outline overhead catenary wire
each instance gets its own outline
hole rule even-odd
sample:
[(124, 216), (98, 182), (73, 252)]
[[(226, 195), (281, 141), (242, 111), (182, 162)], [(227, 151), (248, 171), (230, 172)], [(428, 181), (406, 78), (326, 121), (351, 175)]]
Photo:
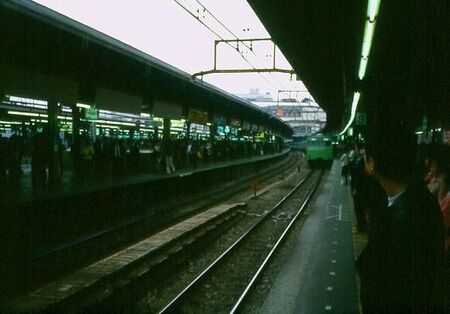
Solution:
[[(225, 40), (224, 38), (211, 28), (205, 23), (197, 16), (193, 13), (185, 6), (178, 0), (173, 0), (181, 7), (193, 17), (203, 25), (216, 36), (222, 40), (226, 41)], [(256, 70), (255, 66), (244, 56), (242, 52), (238, 50), (239, 53), (244, 60), (255, 70)], [(266, 82), (274, 88), (278, 88), (272, 84), (267, 78), (260, 73), (258, 73)], [(225, 43), (227, 44), (234, 49), (237, 49), (233, 45), (227, 42)], [(205, 11), (207, 10), (205, 7)]]
[[(241, 39), (225, 25), (204, 5), (202, 3), (200, 0), (195, 0), (205, 11), (209, 13), (210, 17), (211, 16), (225, 29), (234, 37), (239, 41), (241, 41), (244, 46), (252, 53), (263, 67), (266, 68), (263, 62), (257, 55), (253, 50), (252, 47), (248, 46), (245, 42), (246, 41)], [(280, 86), (284, 89), (285, 89), (284, 85), (271, 73), (269, 71), (269, 75), (276, 81), (277, 81)]]
[[(225, 40), (224, 38), (212, 29), (198, 17), (182, 4), (177, 0), (173, 0), (186, 11), (203, 25), (215, 35), (221, 39), (221, 40)], [(242, 52), (238, 50), (239, 53), (244, 60), (255, 70), (257, 70), (256, 69), (250, 61), (244, 56)], [(268, 79), (259, 73), (260, 76), (270, 85), (274, 88), (277, 88), (271, 82), (267, 80)], [(227, 43), (228, 45), (234, 49), (236, 49), (234, 46), (229, 43)]]

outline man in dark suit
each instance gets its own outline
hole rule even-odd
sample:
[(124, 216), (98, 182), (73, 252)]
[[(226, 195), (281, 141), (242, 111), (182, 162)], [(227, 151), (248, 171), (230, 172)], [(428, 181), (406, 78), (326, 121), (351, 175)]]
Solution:
[(368, 245), (357, 260), (357, 267), (361, 284), (361, 302), (364, 313), (440, 313), (444, 311), (442, 304), (442, 290), (439, 286), (444, 252), (444, 232), (442, 219), (437, 202), (423, 187), (415, 184), (410, 174), (414, 174), (415, 151), (414, 138), (397, 129), (396, 132), (377, 133), (374, 137), (368, 139), (366, 147), (366, 165), (368, 172), (376, 178), (387, 195), (387, 199), (381, 199), (379, 209), (372, 217)]

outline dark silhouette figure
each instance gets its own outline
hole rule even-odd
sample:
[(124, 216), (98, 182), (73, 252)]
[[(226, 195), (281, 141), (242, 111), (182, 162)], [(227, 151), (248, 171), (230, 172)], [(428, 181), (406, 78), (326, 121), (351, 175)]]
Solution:
[(444, 252), (444, 232), (442, 216), (436, 199), (421, 186), (414, 183), (411, 178), (414, 174), (415, 155), (414, 138), (395, 127), (396, 132), (380, 132), (368, 139), (366, 147), (366, 160), (368, 172), (376, 178), (387, 195), (387, 199), (383, 199), (378, 209), (372, 216), (368, 244), (356, 262), (361, 282), (361, 302), (364, 313), (443, 313), (441, 281)]
[(46, 189), (47, 181), (47, 173), (46, 168), (48, 164), (50, 156), (49, 148), (48, 142), (44, 134), (38, 133), (35, 137), (33, 141), (32, 162), (32, 174), (33, 196), (41, 196), (45, 193)]

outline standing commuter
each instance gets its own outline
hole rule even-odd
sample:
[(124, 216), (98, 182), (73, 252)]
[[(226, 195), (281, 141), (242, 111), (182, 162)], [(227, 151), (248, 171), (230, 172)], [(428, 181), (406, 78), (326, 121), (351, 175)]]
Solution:
[(81, 170), (82, 175), (80, 179), (83, 181), (87, 181), (88, 177), (91, 175), (93, 158), (95, 153), (90, 140), (89, 137), (85, 136), (82, 140), (82, 143), (80, 148), (80, 152)]
[(19, 181), (22, 174), (21, 164), (22, 160), (22, 138), (15, 133), (9, 138), (9, 153), (8, 157), (9, 179), (12, 184), (16, 185)]
[(0, 194), (5, 189), (7, 181), (7, 140), (3, 138), (2, 134), (0, 134), (0, 187)]
[(46, 191), (47, 175), (46, 168), (50, 159), (50, 152), (49, 152), (47, 139), (45, 135), (39, 132), (35, 137), (33, 141), (32, 152), (32, 176), (33, 196), (40, 196)]
[(120, 139), (116, 138), (113, 142), (112, 144), (113, 154), (112, 152), (113, 160), (113, 173), (114, 175), (118, 175), (122, 174), (123, 157), (124, 153), (122, 145)]
[(366, 247), (358, 259), (356, 264), (361, 283), (361, 302), (364, 313), (443, 313), (442, 298), (443, 289), (439, 285), (444, 253), (444, 229), (441, 213), (436, 199), (421, 186), (413, 183), (410, 177), (414, 175), (415, 151), (413, 138), (398, 129), (390, 134), (384, 131), (378, 132), (376, 136), (368, 139), (366, 147), (366, 161), (368, 172), (376, 178), (387, 195), (377, 211), (372, 230)]
[(368, 208), (372, 204), (368, 202), (373, 192), (369, 177), (365, 170), (364, 151), (357, 145), (355, 149), (356, 158), (354, 164), (351, 168), (351, 190), (353, 198), (354, 209), (356, 221), (356, 230), (353, 230), (353, 232), (365, 233), (367, 230), (368, 221), (367, 220), (368, 212)]
[(161, 170), (162, 160), (162, 156), (161, 145), (159, 140), (156, 140), (154, 145), (155, 155), (155, 159), (156, 163), (155, 164), (156, 172), (158, 172)]
[(163, 150), (162, 150), (165, 157), (165, 165), (167, 174), (170, 174), (171, 172), (175, 172), (175, 167), (173, 163), (174, 150), (173, 143), (170, 139), (167, 139), (163, 141)]
[[(450, 167), (447, 167), (446, 174), (443, 179), (442, 186), (443, 196), (440, 200), (440, 204), (441, 210), (443, 217), (444, 222), (446, 239), (445, 244), (447, 259), (448, 264), (450, 261)], [(446, 265), (450, 267), (450, 264)]]
[(138, 172), (140, 168), (140, 144), (138, 140), (134, 140), (130, 148), (130, 154), (129, 158), (130, 162), (130, 169), (133, 174), (139, 173)]
[(342, 177), (341, 184), (347, 184), (348, 180), (349, 161), (349, 158), (345, 150), (340, 159), (341, 165), (341, 175)]

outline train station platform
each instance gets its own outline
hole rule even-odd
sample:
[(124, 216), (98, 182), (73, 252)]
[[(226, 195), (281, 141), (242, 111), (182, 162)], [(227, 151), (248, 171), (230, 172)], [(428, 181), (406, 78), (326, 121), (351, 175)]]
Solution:
[(354, 262), (355, 258), (365, 244), (364, 236), (352, 234), (353, 219), (353, 207), (349, 185), (341, 185), (340, 163), (335, 160), (330, 171), (325, 172), (315, 197), (310, 204), (307, 214), (307, 218), (300, 233), (296, 235), (293, 245), (289, 249), (286, 259), (264, 303), (262, 313), (360, 313), (358, 290), (358, 281)]
[(138, 184), (147, 183), (169, 178), (187, 176), (199, 172), (206, 172), (215, 169), (219, 169), (234, 166), (241, 166), (250, 163), (267, 160), (279, 157), (286, 154), (289, 150), (286, 149), (279, 153), (260, 155), (232, 160), (212, 162), (199, 162), (196, 168), (183, 168), (171, 173), (167, 173), (162, 169), (153, 172), (147, 171), (145, 172), (116, 175), (100, 175), (91, 171), (85, 178), (77, 177), (72, 170), (66, 170), (61, 176), (58, 183), (46, 185), (45, 189), (39, 188), (37, 192), (33, 191), (32, 180), (31, 167), (22, 167), (23, 174), (18, 183), (5, 188), (2, 197), (3, 201), (11, 205), (18, 205), (36, 200), (69, 196), (80, 195), (87, 193)]
[(184, 169), (168, 174), (160, 172), (99, 179), (93, 178), (84, 182), (78, 182), (67, 172), (66, 180), (44, 194), (34, 197), (30, 181), (26, 182), (26, 177), (21, 178), (23, 190), (15, 193), (11, 189), (2, 200), (2, 204), (8, 209), (0, 212), (1, 219), (3, 223), (3, 236), (0, 240), (0, 256), (9, 257), (1, 261), (0, 278), (0, 296), (5, 297), (19, 293), (25, 289), (31, 289), (75, 268), (92, 262), (96, 259), (125, 247), (134, 239), (150, 232), (157, 232), (163, 226), (237, 191), (250, 188), (250, 181), (268, 177), (282, 172), (296, 162), (296, 157), (290, 154), (288, 149), (281, 152), (221, 162), (199, 164), (196, 169)]

